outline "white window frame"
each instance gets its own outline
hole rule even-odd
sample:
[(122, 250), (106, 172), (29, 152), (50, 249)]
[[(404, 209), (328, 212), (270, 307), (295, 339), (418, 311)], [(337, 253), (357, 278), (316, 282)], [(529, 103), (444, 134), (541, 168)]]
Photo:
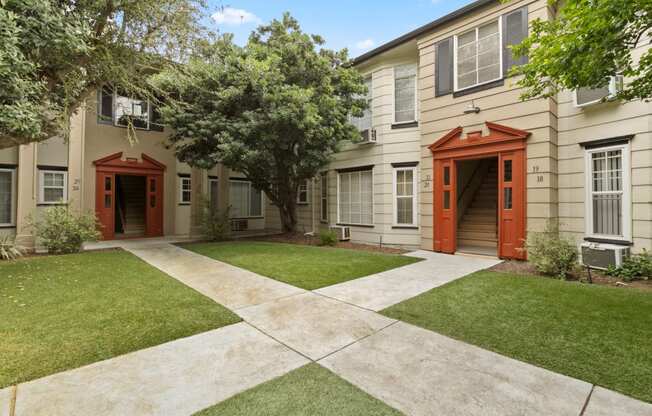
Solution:
[[(417, 200), (418, 196), (418, 176), (417, 178), (418, 171), (417, 166), (409, 166), (405, 167), (394, 167), (393, 170), (392, 191), (393, 209), (393, 227), (418, 227), (418, 212), (417, 214), (418, 204)], [(397, 184), (397, 173), (400, 171), (412, 171), (413, 182), (412, 186), (413, 190), (412, 198), (413, 202), (412, 220), (411, 223), (398, 223), (398, 206), (397, 201), (399, 197), (396, 192)], [(400, 198), (408, 198), (404, 196)]]
[(582, 108), (590, 106), (601, 103), (603, 99), (607, 99), (605, 101), (613, 100), (615, 98), (619, 91), (621, 91), (623, 87), (623, 78), (621, 74), (616, 76), (611, 76), (608, 86), (608, 94), (603, 98), (583, 103), (578, 103), (578, 95), (577, 97), (578, 90), (573, 90), (573, 103), (574, 107), (578, 108)]
[[(504, 75), (503, 49), (503, 41), (502, 16), (495, 20), (491, 20), (478, 25), (472, 29), (463, 32), (454, 36), (453, 41), (453, 68), (454, 88), (454, 92), (462, 91), (473, 88), (503, 79)], [(457, 67), (458, 57), (458, 37), (466, 34), (475, 30), (476, 36), (476, 43), (477, 41), (479, 28), (495, 22), (496, 20), (498, 24), (498, 32), (499, 38), (498, 42), (499, 48), (499, 64), (500, 72), (498, 77), (494, 79), (486, 81), (462, 88), (458, 88), (458, 71)], [(476, 71), (478, 71), (478, 61), (476, 58)]]
[[(320, 177), (320, 221), (326, 223), (328, 222), (328, 213), (329, 209), (328, 204), (328, 173), (322, 173)], [(324, 201), (326, 208), (324, 212)]]
[(16, 169), (12, 168), (0, 168), (0, 172), (11, 172), (11, 187), (10, 210), (10, 223), (0, 223), (0, 227), (11, 227), (16, 225), (16, 217), (15, 219), (16, 213), (15, 214), (16, 206), (16, 195), (17, 197), (16, 190), (17, 190), (16, 185)]
[[(418, 103), (419, 105), (418, 94), (418, 80), (419, 76), (418, 65), (415, 63), (404, 63), (396, 65), (392, 68), (393, 73), (392, 74), (393, 83), (392, 84), (392, 116), (393, 124), (396, 125), (408, 124), (411, 123), (418, 122), (419, 116), (419, 110)], [(406, 66), (408, 65), (412, 65), (415, 67), (414, 84), (415, 99), (414, 108), (414, 117), (412, 120), (404, 121), (396, 121), (396, 68), (402, 66)]]
[[(349, 225), (358, 226), (374, 226), (375, 222), (375, 192), (374, 173), (373, 169), (369, 169), (347, 172), (338, 172), (337, 175), (337, 224)], [(372, 187), (371, 191), (372, 199), (371, 203), (372, 209), (371, 215), (372, 213), (371, 223), (356, 223), (350, 222), (342, 223), (340, 216), (340, 175), (344, 173), (365, 172), (370, 170), (371, 174), (371, 181)]]
[[(192, 203), (192, 182), (191, 177), (181, 176), (183, 177), (179, 177), (179, 204), (187, 205)], [(184, 199), (184, 192), (188, 192), (189, 194), (189, 199), (187, 200)], [(187, 182), (189, 185), (189, 189), (184, 189), (184, 184)]]
[[(39, 170), (39, 204), (44, 205), (54, 205), (63, 203), (67, 203), (68, 199), (68, 171), (48, 170)], [(44, 178), (46, 173), (47, 174), (63, 175), (63, 187), (52, 186), (48, 186), (47, 188), (62, 189), (62, 199), (57, 201), (45, 201), (45, 191), (46, 187)]]
[[(614, 240), (631, 241), (632, 237), (631, 221), (631, 214), (632, 208), (631, 195), (632, 191), (631, 184), (631, 167), (630, 144), (623, 144), (585, 149), (585, 236), (601, 239)], [(593, 206), (592, 201), (593, 189), (592, 155), (595, 153), (601, 153), (621, 149), (622, 161), (622, 232), (623, 236), (597, 234), (593, 232)]]
[[(297, 191), (297, 204), (302, 205), (308, 205), (310, 201), (309, 190), (309, 180), (305, 180), (304, 183), (299, 185)], [(305, 195), (305, 200), (302, 199), (302, 195)], [(302, 190), (302, 187), (305, 187), (305, 190)]]
[[(232, 183), (244, 183), (248, 184), (248, 198), (249, 202), (248, 207), (249, 213), (248, 211), (247, 216), (234, 217), (230, 217), (230, 219), (265, 219), (265, 194), (261, 189), (260, 193), (261, 203), (260, 201), (261, 211), (260, 215), (251, 215), (251, 192), (253, 188), (251, 181), (232, 179), (228, 181), (230, 187)], [(231, 201), (229, 201), (229, 206), (231, 206)]]

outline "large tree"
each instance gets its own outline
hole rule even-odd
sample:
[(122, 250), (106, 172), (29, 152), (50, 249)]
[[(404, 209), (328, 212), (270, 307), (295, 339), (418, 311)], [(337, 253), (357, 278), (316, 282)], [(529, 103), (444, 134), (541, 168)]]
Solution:
[(89, 92), (106, 83), (132, 94), (145, 96), (152, 95), (145, 82), (147, 74), (182, 58), (197, 38), (203, 37), (206, 33), (200, 23), (204, 10), (202, 0), (0, 0), (0, 149), (46, 139), (55, 135), (66, 135), (70, 117)]
[(562, 89), (573, 90), (582, 87), (604, 87), (609, 81), (609, 77), (618, 74), (624, 75), (627, 81), (624, 90), (619, 93), (619, 97), (625, 99), (652, 99), (652, 49), (648, 48), (652, 27), (652, 0), (548, 0), (552, 7), (558, 9), (556, 19), (547, 21), (535, 20), (532, 24), (530, 36), (520, 45), (515, 47), (516, 54), (529, 56), (529, 62), (514, 71), (525, 75), (520, 84), (527, 88), (523, 98), (552, 96)]
[(348, 121), (351, 114), (360, 116), (367, 104), (359, 97), (366, 92), (362, 76), (350, 64), (346, 50), (334, 51), (324, 48), (324, 40), (319, 36), (304, 33), (295, 19), (286, 13), (282, 19), (260, 27), (252, 33), (245, 47), (234, 46), (231, 36), (227, 35), (199, 50), (184, 66), (167, 70), (154, 77), (153, 84), (173, 99), (160, 110), (164, 121), (174, 129), (170, 140), (180, 160), (200, 168), (210, 168), (219, 163), (242, 173), (279, 208), (284, 231), (294, 231), (297, 223), (296, 203), (298, 186), (319, 173), (328, 163), (341, 141), (359, 139), (359, 133)]

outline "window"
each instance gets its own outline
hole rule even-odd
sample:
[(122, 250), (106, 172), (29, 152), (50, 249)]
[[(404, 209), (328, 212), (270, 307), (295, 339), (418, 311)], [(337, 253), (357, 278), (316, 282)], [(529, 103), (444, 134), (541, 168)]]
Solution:
[(297, 195), (297, 203), (300, 204), (309, 204), (308, 181), (307, 179), (306, 181), (299, 185)]
[(327, 173), (322, 173), (321, 178), (320, 188), (321, 193), (320, 204), (320, 218), (322, 222), (328, 222), (328, 178)]
[(14, 220), (13, 216), (14, 208), (15, 177), (15, 169), (0, 169), (0, 226), (9, 226), (14, 224)]
[(394, 224), (400, 226), (416, 226), (417, 222), (417, 203), (416, 198), (417, 192), (416, 167), (401, 167), (394, 169), (393, 182), (394, 180)]
[(628, 145), (621, 145), (587, 150), (586, 154), (587, 178), (587, 200), (586, 204), (587, 214), (586, 218), (587, 226), (587, 233), (592, 236), (622, 239), (630, 239), (630, 203), (629, 150)]
[(53, 204), (67, 201), (67, 172), (63, 171), (51, 171), (41, 170), (39, 173), (39, 203), (44, 204)]
[(180, 204), (190, 204), (191, 202), (192, 186), (191, 177), (180, 177)]
[(217, 178), (209, 178), (209, 201), (211, 212), (215, 212), (219, 210), (219, 182)]
[(367, 89), (367, 93), (365, 97), (368, 105), (368, 107), (363, 113), (362, 117), (351, 117), (350, 122), (361, 132), (372, 129), (372, 119), (373, 115), (372, 106), (372, 99), (373, 95), (372, 86), (372, 79), (370, 75), (369, 77), (365, 78), (364, 82)]
[(373, 225), (373, 183), (372, 170), (361, 170), (363, 171), (343, 172), (338, 173), (338, 222), (346, 224)]
[(603, 99), (613, 99), (623, 87), (623, 76), (615, 76), (610, 78), (609, 83), (603, 87), (599, 88), (580, 88), (574, 92), (574, 103), (576, 107), (583, 107), (599, 103), (603, 101)]
[(411, 64), (394, 67), (394, 123), (407, 123), (416, 121), (416, 108), (417, 96), (416, 92), (417, 84), (416, 80), (417, 76), (417, 72), (416, 65)]
[(263, 212), (262, 211), (263, 207), (262, 192), (254, 188), (250, 182), (242, 180), (231, 180), (229, 188), (229, 198), (231, 209), (231, 218), (240, 218), (263, 217)]
[(160, 114), (155, 106), (154, 107), (148, 99), (138, 99), (122, 95), (109, 88), (105, 87), (100, 91), (98, 99), (98, 122), (105, 124), (112, 124), (118, 126), (124, 127), (128, 126), (130, 121), (135, 128), (158, 131), (163, 131), (164, 127), (160, 122)]
[(501, 19), (492, 22), (476, 28), (461, 35), (455, 36), (455, 74), (454, 78), (456, 91), (491, 82), (502, 78), (502, 54)]

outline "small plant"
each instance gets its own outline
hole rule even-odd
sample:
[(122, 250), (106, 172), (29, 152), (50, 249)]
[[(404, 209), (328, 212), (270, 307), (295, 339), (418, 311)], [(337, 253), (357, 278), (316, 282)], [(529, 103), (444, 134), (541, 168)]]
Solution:
[(15, 244), (15, 239), (9, 236), (0, 236), (0, 260), (12, 260), (22, 256), (24, 253), (24, 249), (21, 247)]
[(529, 232), (526, 243), (526, 247), (529, 261), (533, 264), (538, 271), (544, 274), (553, 276), (564, 279), (573, 271), (577, 268), (578, 262), (578, 249), (573, 241), (560, 235), (558, 224), (553, 221), (549, 221), (546, 226), (544, 232)]
[(230, 207), (222, 211), (216, 210), (212, 208), (210, 202), (206, 199), (202, 201), (202, 210), (200, 222), (203, 234), (209, 241), (222, 241), (228, 238), (230, 230)]
[(609, 266), (606, 273), (611, 276), (616, 277), (628, 282), (634, 280), (648, 280), (652, 278), (652, 255), (647, 250), (643, 249), (642, 253), (629, 256), (623, 259), (623, 262), (621, 266), (617, 267), (613, 265)]
[(319, 233), (319, 245), (322, 246), (334, 246), (336, 245), (338, 240), (336, 232), (331, 230), (321, 230)]
[(30, 220), (35, 230), (36, 236), (41, 244), (46, 247), (49, 253), (58, 254), (62, 254), (75, 253), (81, 251), (82, 245), (85, 241), (95, 241), (101, 236), (98, 230), (99, 224), (94, 214), (90, 213), (83, 214), (74, 212), (64, 205), (48, 207), (39, 217), (36, 221)]

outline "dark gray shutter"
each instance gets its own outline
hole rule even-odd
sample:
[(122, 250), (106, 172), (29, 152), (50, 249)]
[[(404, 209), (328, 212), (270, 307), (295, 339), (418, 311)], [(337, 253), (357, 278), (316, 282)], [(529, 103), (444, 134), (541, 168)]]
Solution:
[(435, 60), (435, 97), (452, 93), (453, 89), (453, 38), (451, 37), (436, 43)]
[(98, 123), (111, 124), (113, 123), (113, 91), (108, 87), (103, 87), (98, 93)]
[(508, 46), (520, 44), (528, 35), (528, 15), (527, 6), (503, 15), (503, 60), (504, 65), (503, 72), (506, 77), (511, 67), (527, 63), (527, 56), (515, 58), (511, 50)]
[(150, 130), (157, 131), (161, 132), (164, 131), (164, 126), (161, 122), (160, 111), (159, 113), (158, 107), (154, 104), (150, 103), (150, 108), (151, 112), (150, 117)]

